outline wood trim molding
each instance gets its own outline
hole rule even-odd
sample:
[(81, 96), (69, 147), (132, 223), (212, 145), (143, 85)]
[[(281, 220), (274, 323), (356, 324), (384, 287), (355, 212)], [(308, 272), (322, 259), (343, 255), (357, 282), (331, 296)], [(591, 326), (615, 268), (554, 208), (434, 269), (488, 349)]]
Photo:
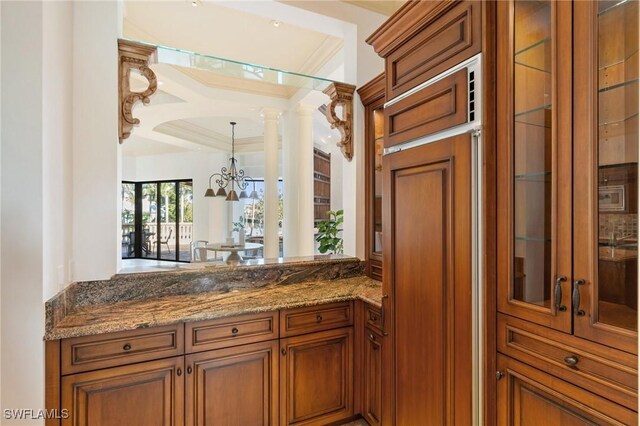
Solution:
[[(118, 85), (119, 107), (119, 142), (123, 143), (124, 139), (129, 137), (134, 126), (138, 125), (140, 120), (132, 116), (132, 110), (135, 104), (140, 101), (144, 104), (148, 104), (150, 101), (149, 97), (155, 93), (157, 89), (157, 79), (155, 74), (149, 65), (157, 62), (157, 51), (156, 47), (146, 45), (125, 40), (118, 39), (118, 60), (119, 76)], [(148, 86), (143, 92), (135, 92), (130, 90), (130, 75), (132, 69), (138, 70), (148, 81)]]
[(405, 4), (376, 30), (366, 41), (369, 44), (373, 47), (375, 52), (381, 57), (385, 57), (414, 34), (422, 29), (458, 3), (461, 0), (430, 1), (418, 0), (408, 0)]
[[(352, 135), (353, 123), (353, 95), (355, 90), (355, 86), (346, 83), (332, 82), (323, 92), (331, 98), (325, 113), (328, 121), (333, 129), (337, 128), (340, 132), (342, 139), (336, 144), (341, 150), (345, 158), (350, 162), (353, 157), (353, 139)], [(342, 105), (342, 118), (338, 117), (335, 110), (338, 105)]]
[(385, 73), (383, 72), (364, 85), (360, 87), (357, 91), (360, 97), (361, 102), (365, 107), (380, 98), (384, 97), (385, 93)]

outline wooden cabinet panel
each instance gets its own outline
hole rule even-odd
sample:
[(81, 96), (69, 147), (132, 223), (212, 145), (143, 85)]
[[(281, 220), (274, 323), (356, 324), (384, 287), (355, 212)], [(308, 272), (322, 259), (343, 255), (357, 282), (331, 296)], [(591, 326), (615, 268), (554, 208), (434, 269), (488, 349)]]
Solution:
[(362, 415), (371, 426), (378, 426), (381, 424), (382, 396), (382, 353), (383, 337), (377, 330), (366, 326), (364, 338), (365, 342), (363, 348), (364, 352), (362, 406)]
[(364, 304), (365, 324), (366, 326), (374, 329), (379, 333), (383, 333), (382, 326), (382, 314), (381, 309), (375, 306), (366, 303)]
[(280, 377), (280, 414), (280, 425), (324, 425), (346, 419), (353, 415), (353, 331), (350, 327), (335, 330), (282, 339), (280, 343), (281, 354)]
[(192, 352), (216, 349), (232, 346), (269, 340), (277, 339), (279, 334), (279, 315), (277, 311), (257, 314), (245, 315), (236, 317), (189, 323), (186, 324), (186, 334), (187, 338), (186, 347), (186, 352)]
[(61, 351), (62, 374), (68, 374), (156, 359), (178, 355), (184, 353), (184, 324), (178, 324), (170, 326), (135, 330), (91, 336), (86, 336), (62, 340)]
[(70, 417), (62, 421), (62, 425), (85, 426), (161, 425), (166, 426), (178, 426), (184, 423), (184, 394), (183, 357), (175, 357), (167, 359), (71, 375), (62, 378), (62, 408), (69, 409)]
[(384, 110), (386, 136), (383, 145), (387, 147), (399, 144), (465, 123), (468, 117), (468, 104), (467, 100), (468, 86), (467, 69), (463, 69), (418, 91), (388, 106)]
[(390, 310), (386, 326), (384, 365), (388, 367), (383, 388), (390, 393), (384, 398), (392, 404), (383, 410), (384, 424), (436, 424), (467, 425), (472, 423), (472, 313), (471, 296), (472, 287), (471, 218), (471, 135), (465, 134), (403, 151), (384, 157), (386, 199), (383, 211), (388, 220), (384, 229), (385, 278), (382, 291), (390, 296), (386, 305)]
[(498, 318), (498, 348), (500, 352), (582, 387), (624, 406), (637, 411), (638, 404), (637, 397), (637, 357), (615, 349), (599, 347), (581, 339), (511, 317), (500, 314)]
[[(424, 82), (481, 51), (481, 3), (477, 1), (462, 1), (458, 2), (441, 2), (440, 15), (434, 15), (435, 19), (392, 52), (386, 58), (387, 92), (387, 99), (391, 99)], [(424, 9), (431, 7), (425, 4)]]
[(354, 310), (352, 302), (339, 303), (281, 311), (280, 316), (280, 333), (281, 337), (285, 337), (314, 332), (347, 326), (353, 325)]
[(185, 382), (186, 390), (186, 424), (202, 426), (209, 425), (241, 426), (248, 425), (278, 425), (278, 352), (279, 346), (277, 341), (266, 342), (200, 353), (186, 356), (185, 364), (187, 373)]
[(637, 425), (637, 413), (596, 395), (507, 357), (498, 355), (498, 367), (504, 376), (500, 380), (498, 384), (498, 426), (529, 426), (606, 425)]

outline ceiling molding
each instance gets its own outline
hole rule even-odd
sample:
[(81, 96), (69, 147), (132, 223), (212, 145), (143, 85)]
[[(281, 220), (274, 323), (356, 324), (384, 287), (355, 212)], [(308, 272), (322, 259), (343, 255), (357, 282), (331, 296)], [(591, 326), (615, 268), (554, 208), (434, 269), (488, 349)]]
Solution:
[(344, 44), (343, 40), (331, 36), (327, 36), (314, 52), (312, 52), (304, 63), (299, 67), (299, 73), (311, 76), (317, 75), (321, 68), (343, 48)]

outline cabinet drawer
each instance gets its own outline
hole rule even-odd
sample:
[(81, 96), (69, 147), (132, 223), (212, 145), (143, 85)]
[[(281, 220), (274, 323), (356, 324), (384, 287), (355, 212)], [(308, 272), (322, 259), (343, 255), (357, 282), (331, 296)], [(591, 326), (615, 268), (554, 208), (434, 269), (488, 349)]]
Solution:
[(250, 343), (254, 343), (278, 338), (278, 311), (265, 313), (255, 314), (185, 324), (187, 337), (186, 352), (193, 352), (216, 349)]
[(364, 308), (365, 316), (365, 322), (366, 326), (371, 327), (378, 331), (378, 332), (382, 333), (382, 326), (381, 309), (373, 305), (365, 304), (365, 310)]
[(183, 323), (169, 326), (147, 329), (141, 329), (100, 335), (79, 337), (61, 340), (61, 369), (63, 375), (150, 360), (184, 354), (184, 329)]
[(282, 311), (280, 316), (280, 331), (281, 337), (285, 337), (347, 326), (353, 325), (353, 307), (351, 302), (347, 302)]
[(385, 147), (391, 146), (406, 142), (466, 123), (468, 118), (467, 85), (468, 85), (467, 68), (461, 70), (438, 81), (388, 106), (384, 110), (386, 136), (384, 140)]
[(498, 350), (505, 354), (605, 397), (624, 406), (637, 411), (637, 357), (611, 348), (607, 348), (566, 334), (505, 315), (499, 314), (498, 323)]
[(449, 2), (449, 9), (425, 26), (407, 41), (388, 55), (386, 59), (387, 93), (387, 99), (391, 99), (432, 78), (481, 51), (481, 3), (477, 1)]

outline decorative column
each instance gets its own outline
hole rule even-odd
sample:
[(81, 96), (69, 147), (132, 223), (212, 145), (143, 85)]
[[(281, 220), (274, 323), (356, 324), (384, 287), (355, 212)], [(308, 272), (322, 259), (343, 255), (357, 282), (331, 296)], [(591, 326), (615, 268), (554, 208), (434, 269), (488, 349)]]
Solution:
[(298, 167), (297, 185), (298, 189), (298, 256), (313, 256), (315, 252), (314, 229), (314, 192), (313, 179), (314, 165), (313, 142), (313, 127), (312, 114), (314, 107), (310, 105), (303, 104), (299, 104), (296, 109), (297, 115), (297, 131), (298, 157), (296, 160)]
[(298, 167), (298, 157), (299, 159), (297, 137), (298, 133), (297, 128), (297, 112), (292, 109), (285, 112), (283, 120), (283, 139), (282, 144), (283, 168), (282, 172), (283, 182), (283, 208), (284, 212), (283, 231), (283, 245), (284, 257), (291, 257), (298, 256), (298, 231), (299, 227), (298, 222), (299, 215), (298, 208), (298, 183), (299, 178)]
[(262, 116), (264, 120), (264, 168), (265, 192), (264, 196), (265, 202), (264, 245), (264, 258), (279, 258), (278, 192), (278, 180), (279, 176), (278, 169), (278, 130), (280, 111), (272, 108), (264, 108), (262, 111)]

